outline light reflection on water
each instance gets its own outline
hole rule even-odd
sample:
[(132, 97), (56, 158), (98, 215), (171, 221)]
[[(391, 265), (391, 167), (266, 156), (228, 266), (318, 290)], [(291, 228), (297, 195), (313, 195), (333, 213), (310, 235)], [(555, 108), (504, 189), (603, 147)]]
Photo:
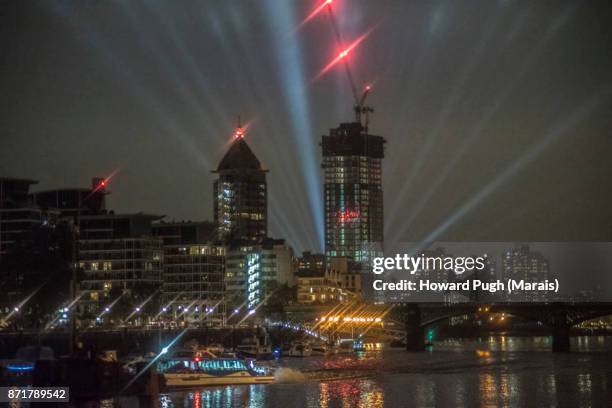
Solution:
[[(573, 346), (579, 353), (557, 354), (550, 353), (550, 338), (531, 338), (491, 337), (475, 341), (449, 340), (438, 342), (431, 353), (409, 353), (399, 350), (367, 353), (353, 356), (335, 356), (326, 358), (284, 359), (281, 365), (302, 371), (307, 381), (300, 383), (261, 385), (246, 387), (226, 387), (216, 392), (224, 398), (208, 398), (199, 405), (184, 404), (185, 400), (194, 401), (193, 397), (178, 393), (169, 395), (175, 406), (208, 407), (244, 406), (255, 408), (271, 406), (339, 408), (357, 407), (370, 408), (405, 406), (494, 406), (498, 407), (529, 406), (582, 406), (599, 405), (610, 400), (608, 377), (612, 360), (612, 338), (583, 338), (574, 340)], [(203, 392), (215, 393), (211, 388)]]
[(283, 359), (280, 365), (301, 371), (305, 381), (263, 385), (212, 387), (194, 391), (174, 392), (152, 400), (132, 398), (105, 401), (88, 406), (190, 408), (215, 407), (224, 408), (237, 407), (260, 408), (264, 407), (379, 408), (383, 407), (478, 406), (512, 407), (517, 406), (602, 406), (612, 399), (609, 375), (612, 364), (612, 338), (597, 337), (574, 339), (572, 345), (577, 353), (551, 353), (547, 337), (537, 338), (490, 337), (474, 341), (445, 340), (435, 344), (433, 352), (410, 353), (400, 350), (367, 353), (358, 355)]

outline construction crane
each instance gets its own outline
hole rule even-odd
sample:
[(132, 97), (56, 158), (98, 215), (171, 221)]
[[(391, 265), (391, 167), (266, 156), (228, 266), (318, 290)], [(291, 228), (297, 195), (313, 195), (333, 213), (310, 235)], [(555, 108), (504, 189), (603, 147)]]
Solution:
[[(339, 56), (343, 61), (347, 78), (349, 82), (354, 100), (355, 121), (363, 126), (366, 133), (367, 133), (369, 122), (369, 114), (374, 112), (374, 109), (365, 104), (367, 97), (371, 90), (371, 85), (366, 85), (362, 94), (361, 97), (359, 97), (353, 76), (347, 59), (348, 49), (341, 52)], [(329, 0), (325, 2), (330, 19), (331, 24), (339, 47), (343, 48), (344, 44), (343, 39), (340, 33), (338, 26), (331, 4)]]
[(371, 85), (366, 85), (361, 97), (358, 102), (354, 107), (355, 116), (356, 118), (356, 122), (360, 123), (364, 128), (367, 133), (369, 122), (369, 114), (374, 112), (373, 108), (365, 104), (366, 99), (371, 89)]

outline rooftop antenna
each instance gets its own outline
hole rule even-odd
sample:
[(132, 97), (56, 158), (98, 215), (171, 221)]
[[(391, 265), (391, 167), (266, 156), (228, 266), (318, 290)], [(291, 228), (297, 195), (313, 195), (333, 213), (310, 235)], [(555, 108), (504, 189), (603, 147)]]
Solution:
[(237, 120), (237, 127), (234, 135), (236, 139), (243, 138), (244, 136), (244, 131), (241, 123), (241, 119), (240, 115), (238, 115)]

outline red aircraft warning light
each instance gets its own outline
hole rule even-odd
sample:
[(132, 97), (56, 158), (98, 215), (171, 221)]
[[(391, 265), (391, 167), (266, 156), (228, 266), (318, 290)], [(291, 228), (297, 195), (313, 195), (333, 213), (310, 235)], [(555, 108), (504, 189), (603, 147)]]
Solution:
[(96, 177), (93, 178), (91, 183), (92, 187), (92, 191), (94, 192), (101, 191), (99, 190), (105, 191), (105, 189), (108, 185), (108, 180), (110, 179), (110, 175), (108, 178)]
[(244, 136), (244, 130), (242, 126), (238, 126), (240, 127), (236, 128), (235, 133), (234, 135), (236, 139), (243, 138)]

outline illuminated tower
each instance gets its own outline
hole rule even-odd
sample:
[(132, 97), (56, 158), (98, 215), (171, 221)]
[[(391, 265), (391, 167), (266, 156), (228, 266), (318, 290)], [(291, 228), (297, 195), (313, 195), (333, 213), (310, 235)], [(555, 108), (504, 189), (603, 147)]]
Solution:
[(218, 228), (218, 239), (226, 241), (242, 241), (252, 243), (260, 242), (267, 234), (267, 197), (266, 174), (267, 170), (263, 169), (260, 162), (245, 141), (243, 128), (239, 126), (236, 130), (233, 142), (214, 173), (218, 173), (218, 178), (214, 183), (214, 219)]
[(383, 200), (381, 163), (384, 156), (384, 137), (368, 134), (367, 127), (358, 122), (343, 123), (337, 128), (330, 130), (329, 136), (322, 136), (322, 148), (324, 176), (325, 236), (325, 252), (327, 257), (347, 256), (366, 265), (375, 253), (382, 252), (383, 238)]

